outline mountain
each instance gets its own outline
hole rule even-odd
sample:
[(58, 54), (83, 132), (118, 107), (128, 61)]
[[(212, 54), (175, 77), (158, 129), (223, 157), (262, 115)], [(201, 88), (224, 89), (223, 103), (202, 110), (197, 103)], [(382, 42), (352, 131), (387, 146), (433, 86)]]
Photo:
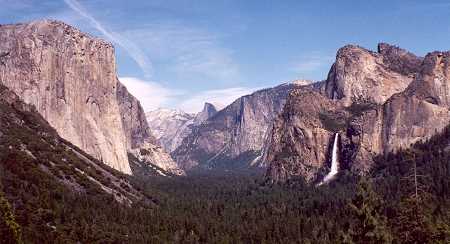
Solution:
[[(0, 27), (0, 82), (8, 87), (27, 103), (35, 106), (37, 110), (50, 124), (64, 138), (106, 164), (127, 174), (132, 174), (127, 153), (130, 153), (139, 158), (175, 174), (185, 174), (182, 170), (175, 164), (168, 153), (161, 147), (149, 128), (142, 108), (138, 100), (129, 93), (116, 77), (116, 70), (113, 45), (107, 42), (83, 33), (78, 30), (58, 21), (41, 20), (26, 24), (6, 25)], [(153, 152), (142, 156), (142, 150)]]
[(357, 46), (349, 45), (339, 49), (336, 55), (336, 60), (330, 70), (326, 81), (324, 95), (331, 99), (337, 99), (345, 106), (349, 106), (355, 101), (371, 102), (381, 104), (395, 93), (402, 92), (411, 82), (415, 74), (419, 69), (423, 59), (396, 47), (381, 42), (378, 46), (378, 52), (373, 52)]
[(198, 170), (239, 170), (246, 169), (255, 164), (262, 152), (265, 141), (269, 132), (270, 125), (275, 115), (281, 112), (290, 89), (296, 87), (309, 85), (313, 83), (305, 79), (301, 79), (295, 82), (288, 83), (272, 88), (264, 89), (242, 97), (223, 109), (196, 128), (186, 137), (178, 148), (174, 151), (171, 154), (175, 161), (185, 170), (189, 170), (194, 167)]
[(373, 165), (373, 155), (390, 152), (409, 147), (417, 141), (424, 141), (443, 129), (450, 121), (449, 103), (446, 98), (450, 95), (448, 74), (449, 68), (448, 52), (432, 52), (422, 59), (397, 47), (379, 43), (377, 52), (372, 52), (356, 46), (346, 46), (337, 51), (336, 60), (330, 70), (327, 80), (316, 90), (294, 89), (290, 94), (282, 113), (274, 119), (272, 137), (268, 140), (267, 151), (263, 158), (267, 166), (265, 176), (272, 182), (283, 182), (296, 175), (304, 175), (309, 182), (318, 182), (329, 170), (335, 132), (339, 134), (338, 141), (339, 162), (340, 170), (347, 170), (357, 174), (367, 172)]
[(176, 110), (172, 110), (161, 108), (157, 109), (146, 113), (146, 117), (149, 125), (153, 132), (156, 138), (161, 142), (165, 149), (171, 152), (175, 150), (181, 143), (183, 138), (187, 136), (191, 132), (195, 126), (195, 115), (186, 113), (183, 111), (178, 109)]
[(225, 107), (224, 105), (217, 102), (210, 103), (206, 102), (205, 102), (203, 110), (196, 114), (194, 121), (196, 126), (197, 126), (201, 125), (204, 121), (208, 119), (214, 115)]
[[(58, 135), (57, 131), (40, 115), (35, 106), (25, 103), (12, 91), (0, 83), (0, 197), (11, 204), (17, 223), (21, 226), (23, 243), (53, 243), (57, 242), (74, 243), (78, 241), (87, 242), (111, 242), (112, 233), (117, 233), (129, 224), (131, 220), (124, 220), (123, 215), (130, 214), (131, 206), (142, 211), (156, 208), (158, 199), (162, 199), (162, 194), (134, 180), (134, 178), (109, 167)], [(93, 219), (99, 221), (90, 227), (93, 231), (86, 231), (81, 223), (90, 223)], [(0, 218), (0, 224), (4, 226), (3, 218)], [(126, 238), (124, 233), (121, 240)]]
[(146, 113), (147, 120), (151, 129), (154, 133), (155, 137), (163, 144), (164, 148), (170, 152), (173, 152), (181, 144), (183, 139), (192, 132), (195, 127), (200, 125), (219, 111), (224, 108), (224, 105), (216, 102), (211, 103), (205, 102), (204, 109), (195, 115), (186, 113), (180, 109), (174, 110), (159, 108), (150, 112)]

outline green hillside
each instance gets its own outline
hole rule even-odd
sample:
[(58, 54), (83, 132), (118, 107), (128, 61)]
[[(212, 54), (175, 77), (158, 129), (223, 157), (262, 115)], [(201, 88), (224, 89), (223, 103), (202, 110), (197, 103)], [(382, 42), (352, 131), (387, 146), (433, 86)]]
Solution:
[(12, 243), (21, 237), (23, 243), (386, 243), (450, 243), (450, 211), (450, 152), (450, 126), (426, 142), (419, 143), (408, 149), (375, 158), (375, 167), (362, 179), (345, 171), (339, 172), (335, 180), (329, 184), (318, 187), (307, 184), (303, 178), (294, 178), (284, 184), (275, 185), (267, 184), (259, 172), (208, 174), (195, 174), (185, 177), (159, 177), (152, 173), (139, 172), (139, 177), (129, 177), (109, 168), (61, 138), (35, 110), (22, 102), (7, 88), (0, 86), (0, 201), (1, 207), (0, 224), (3, 243)]

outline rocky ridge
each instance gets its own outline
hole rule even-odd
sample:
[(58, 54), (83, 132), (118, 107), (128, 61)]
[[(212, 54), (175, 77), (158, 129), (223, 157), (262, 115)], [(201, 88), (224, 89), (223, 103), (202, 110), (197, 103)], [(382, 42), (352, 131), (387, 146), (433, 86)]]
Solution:
[(195, 116), (193, 114), (189, 114), (179, 109), (173, 110), (163, 108), (159, 108), (152, 111), (146, 113), (146, 117), (149, 125), (153, 132), (155, 137), (161, 142), (165, 149), (170, 152), (176, 149), (181, 143), (182, 139), (188, 135), (192, 130), (195, 126), (194, 120)]
[(371, 102), (381, 104), (394, 94), (403, 91), (409, 84), (420, 67), (423, 58), (417, 57), (399, 48), (382, 43), (378, 44), (378, 52), (372, 52), (361, 47), (349, 45), (342, 48), (337, 52), (335, 61), (330, 70), (326, 81), (324, 95), (331, 99), (338, 99), (343, 105), (348, 106), (357, 101)]
[(127, 155), (128, 151), (135, 153), (141, 148), (151, 148), (158, 149), (162, 153), (167, 170), (176, 173), (183, 174), (167, 153), (161, 148), (149, 129), (145, 116), (138, 100), (131, 95), (116, 77), (114, 50), (113, 45), (102, 40), (83, 33), (76, 29), (57, 21), (41, 20), (27, 24), (7, 25), (0, 27), (0, 81), (16, 93), (27, 103), (34, 105), (39, 112), (58, 132), (61, 136), (108, 165), (127, 174), (132, 174), (129, 164)]
[(194, 121), (195, 125), (197, 126), (201, 125), (204, 121), (210, 118), (225, 107), (223, 104), (216, 102), (211, 103), (205, 102), (203, 110), (196, 114)]
[[(16, 172), (10, 169), (20, 164), (21, 178), (31, 177), (37, 177), (33, 182), (44, 180), (41, 173), (47, 174), (73, 192), (81, 195), (92, 194), (103, 194), (92, 190), (97, 189), (111, 196), (116, 201), (130, 207), (133, 202), (142, 201), (148, 204), (155, 204), (152, 200), (138, 189), (121, 174), (106, 166), (70, 143), (61, 138), (56, 131), (38, 112), (34, 106), (24, 102), (13, 92), (6, 87), (0, 84), (0, 138), (0, 161), (5, 171), (9, 173), (10, 178)], [(86, 185), (88, 181), (93, 185)]]
[(195, 115), (186, 113), (180, 109), (172, 110), (161, 108), (146, 113), (146, 117), (149, 125), (155, 136), (169, 152), (173, 152), (177, 147), (181, 145), (183, 139), (191, 133), (194, 128), (198, 126), (224, 108), (224, 105), (217, 103), (210, 103), (206, 102), (202, 111), (199, 112)]
[[(330, 165), (330, 152), (334, 134), (339, 133), (339, 146), (341, 169), (347, 169), (355, 173), (363, 173), (371, 168), (372, 158), (375, 154), (388, 152), (409, 147), (412, 143), (429, 138), (438, 131), (442, 130), (450, 121), (449, 103), (447, 99), (450, 94), (448, 89), (449, 79), (448, 52), (430, 52), (425, 58), (417, 57), (397, 47), (380, 43), (377, 54), (355, 46), (347, 46), (340, 49), (336, 56), (336, 61), (331, 68), (328, 77), (323, 86), (316, 89), (316, 96), (308, 96), (304, 90), (298, 89), (292, 91), (282, 114), (275, 119), (273, 132), (266, 155), (267, 165), (266, 175), (271, 182), (283, 182), (295, 175), (304, 175), (308, 181), (315, 182), (324, 176)], [(320, 105), (315, 108), (307, 106), (310, 102)], [(324, 103), (335, 104), (328, 108), (322, 107)], [(310, 120), (315, 112), (317, 120)]]
[(214, 169), (219, 170), (242, 169), (246, 169), (258, 161), (264, 146), (264, 142), (268, 137), (270, 125), (274, 117), (281, 112), (290, 89), (311, 84), (311, 80), (301, 79), (293, 83), (284, 84), (279, 86), (258, 91), (246, 96), (241, 97), (209, 119), (205, 121), (183, 140), (182, 144), (171, 154), (174, 159), (183, 169), (188, 170), (194, 167), (201, 170), (209, 170)]

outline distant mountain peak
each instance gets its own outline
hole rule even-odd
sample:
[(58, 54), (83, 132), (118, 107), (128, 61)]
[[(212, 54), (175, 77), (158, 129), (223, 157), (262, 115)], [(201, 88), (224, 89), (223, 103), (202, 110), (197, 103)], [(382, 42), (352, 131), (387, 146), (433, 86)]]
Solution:
[(295, 85), (302, 86), (309, 85), (313, 83), (311, 80), (304, 78), (300, 78), (291, 82), (285, 83), (288, 85)]
[(197, 126), (201, 125), (204, 121), (208, 119), (214, 115), (225, 107), (226, 106), (222, 104), (217, 102), (213, 102), (209, 103), (210, 102), (205, 102), (203, 110), (197, 114), (194, 121), (195, 121), (195, 125)]
[(181, 143), (183, 138), (189, 134), (194, 127), (194, 122), (195, 114), (189, 114), (179, 109), (173, 110), (163, 108), (159, 108), (146, 113), (147, 122), (152, 130), (155, 137), (161, 142), (165, 149), (170, 152), (176, 149)]

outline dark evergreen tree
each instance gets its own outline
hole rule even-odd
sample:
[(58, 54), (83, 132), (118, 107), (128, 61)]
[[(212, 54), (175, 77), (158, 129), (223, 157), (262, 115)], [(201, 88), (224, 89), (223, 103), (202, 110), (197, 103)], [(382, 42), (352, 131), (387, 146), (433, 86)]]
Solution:
[(399, 239), (402, 243), (430, 243), (432, 237), (436, 231), (433, 222), (433, 217), (432, 215), (434, 208), (431, 202), (432, 195), (426, 192), (426, 186), (420, 183), (418, 178), (424, 175), (418, 175), (417, 170), (417, 162), (422, 153), (418, 148), (412, 148), (406, 151), (406, 155), (404, 160), (407, 164), (412, 165), (413, 173), (408, 177), (406, 179), (412, 189), (413, 193), (411, 195), (411, 190), (407, 191), (401, 202), (399, 210), (399, 214), (396, 225)]
[(397, 232), (399, 236), (399, 241), (402, 243), (430, 243), (436, 231), (433, 224), (432, 219), (432, 212), (433, 208), (426, 198), (413, 196), (404, 198), (400, 206), (400, 213), (396, 224), (397, 228)]
[(437, 224), (436, 229), (436, 231), (432, 237), (432, 243), (439, 244), (443, 244), (450, 243), (450, 225), (445, 221), (441, 221)]
[(0, 244), (14, 244), (19, 243), (19, 244), (23, 243), (21, 237), (21, 229), (19, 225), (15, 220), (15, 217), (11, 210), (11, 208), (6, 198), (5, 199), (0, 191)]
[(342, 236), (342, 242), (347, 243), (390, 243), (392, 240), (391, 232), (387, 226), (387, 219), (384, 214), (383, 201), (373, 190), (371, 186), (364, 177), (358, 183), (356, 187), (357, 191), (355, 197), (350, 201), (349, 205), (353, 212), (355, 218), (353, 224)]

